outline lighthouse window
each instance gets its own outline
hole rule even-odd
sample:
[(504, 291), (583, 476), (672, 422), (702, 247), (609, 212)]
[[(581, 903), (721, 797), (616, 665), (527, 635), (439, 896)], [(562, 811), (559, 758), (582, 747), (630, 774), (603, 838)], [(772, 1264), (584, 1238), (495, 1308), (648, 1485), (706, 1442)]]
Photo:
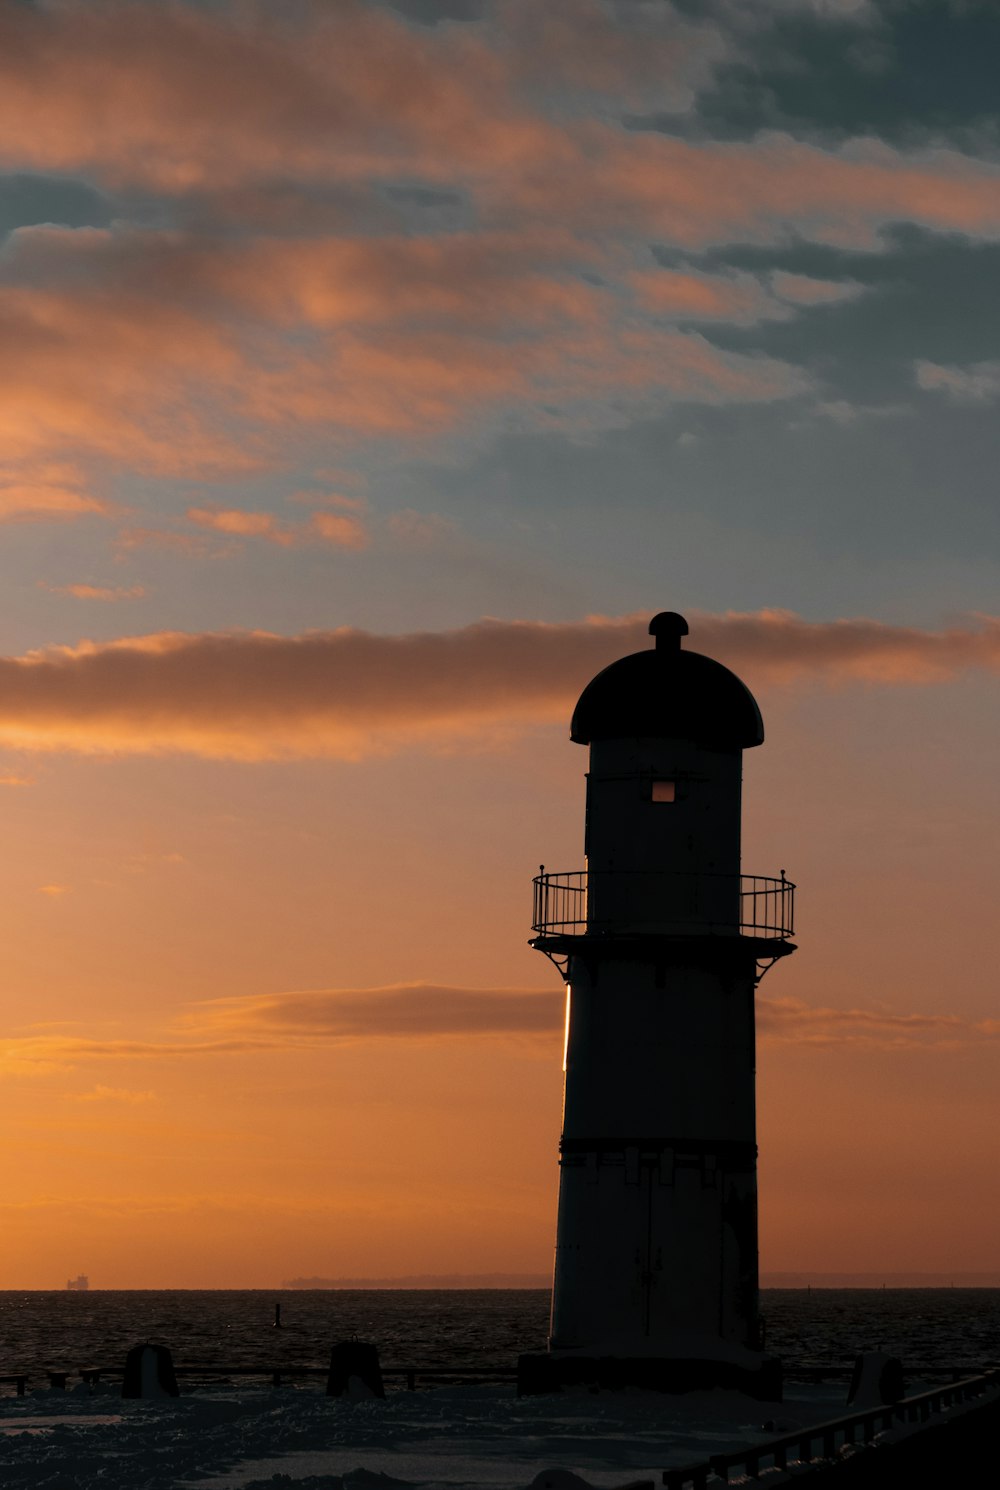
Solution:
[(657, 780), (652, 782), (652, 788), (651, 797), (653, 802), (674, 802), (676, 793), (675, 789), (676, 785), (674, 781)]

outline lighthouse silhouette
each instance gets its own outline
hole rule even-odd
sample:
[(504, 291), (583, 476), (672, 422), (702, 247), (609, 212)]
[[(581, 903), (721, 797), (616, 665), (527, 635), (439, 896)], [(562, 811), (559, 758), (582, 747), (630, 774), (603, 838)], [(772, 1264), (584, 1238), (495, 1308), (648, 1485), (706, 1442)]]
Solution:
[(794, 885), (787, 879), (740, 875), (742, 751), (763, 743), (762, 717), (751, 693), (730, 669), (681, 645), (689, 629), (684, 617), (664, 611), (649, 623), (655, 647), (624, 657), (599, 673), (585, 689), (572, 716), (571, 740), (589, 747), (584, 870), (536, 877), (532, 945), (552, 959), (567, 983), (565, 1082), (556, 1255), (549, 1351), (519, 1359), (519, 1391), (530, 1394), (574, 1383), (680, 1391), (724, 1385), (770, 1401), (781, 1397), (780, 1362), (766, 1356), (758, 1305), (754, 993), (763, 971), (792, 951)]

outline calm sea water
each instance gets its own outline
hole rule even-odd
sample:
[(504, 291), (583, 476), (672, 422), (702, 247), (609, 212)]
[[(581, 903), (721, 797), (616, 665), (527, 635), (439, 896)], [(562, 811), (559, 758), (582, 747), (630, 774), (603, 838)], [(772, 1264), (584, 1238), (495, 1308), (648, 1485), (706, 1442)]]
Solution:
[[(513, 1367), (519, 1351), (545, 1348), (549, 1295), (544, 1290), (158, 1291), (96, 1291), (0, 1292), (0, 1373), (120, 1365), (129, 1346), (145, 1340), (169, 1344), (178, 1363), (275, 1367), (284, 1364), (326, 1364), (331, 1343), (354, 1335), (377, 1342), (384, 1366)], [(979, 1365), (1000, 1360), (1000, 1289), (851, 1289), (763, 1290), (768, 1350), (782, 1357), (791, 1376), (797, 1368), (849, 1364), (859, 1349), (882, 1348), (900, 1356), (910, 1373), (923, 1366)], [(273, 1328), (274, 1304), (282, 1303), (282, 1329)]]

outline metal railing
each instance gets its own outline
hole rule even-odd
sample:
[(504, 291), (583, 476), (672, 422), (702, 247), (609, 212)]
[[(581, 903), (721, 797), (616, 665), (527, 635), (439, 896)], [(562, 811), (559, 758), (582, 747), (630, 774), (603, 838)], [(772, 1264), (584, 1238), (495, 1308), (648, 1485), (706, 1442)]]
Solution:
[[(601, 918), (593, 914), (592, 893), (599, 878), (607, 885), (614, 879), (627, 897), (629, 877), (641, 882), (643, 898), (647, 902), (653, 889), (660, 903), (652, 920), (667, 931), (673, 923), (688, 930), (712, 930), (711, 915), (701, 916), (689, 906), (697, 902), (699, 890), (721, 891), (723, 896), (733, 876), (636, 871), (577, 871), (546, 873), (543, 865), (533, 881), (533, 931), (545, 935), (579, 935), (611, 931), (620, 917)], [(734, 928), (744, 935), (787, 940), (794, 934), (794, 900), (796, 886), (782, 872), (779, 878), (750, 875), (739, 875), (739, 916)], [(683, 913), (676, 911), (679, 890), (687, 908)]]
[(740, 930), (745, 934), (756, 934), (785, 939), (794, 935), (795, 884), (787, 879), (783, 870), (778, 878), (749, 875), (740, 875)]
[(588, 871), (576, 871), (546, 874), (542, 865), (541, 872), (533, 879), (533, 904), (532, 931), (543, 933), (582, 934), (587, 928), (587, 897)]
[(662, 1481), (668, 1490), (706, 1490), (710, 1479), (730, 1484), (730, 1471), (736, 1471), (736, 1478), (760, 1479), (762, 1465), (778, 1471), (787, 1471), (790, 1462), (797, 1462), (802, 1469), (823, 1467), (815, 1461), (833, 1461), (838, 1450), (845, 1445), (869, 1444), (879, 1434), (903, 1424), (926, 1424), (931, 1416), (975, 1400), (1000, 1386), (1000, 1371), (991, 1370), (945, 1386), (937, 1387), (884, 1406), (869, 1408), (734, 1451), (711, 1455), (703, 1461), (663, 1471)]

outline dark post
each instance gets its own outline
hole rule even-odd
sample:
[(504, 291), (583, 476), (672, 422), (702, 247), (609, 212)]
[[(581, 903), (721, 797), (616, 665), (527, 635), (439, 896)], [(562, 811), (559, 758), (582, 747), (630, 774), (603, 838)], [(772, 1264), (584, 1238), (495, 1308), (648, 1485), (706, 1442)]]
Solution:
[(384, 1398), (385, 1394), (377, 1347), (373, 1344), (356, 1340), (337, 1343), (332, 1349), (325, 1394), (333, 1397), (366, 1398)]

